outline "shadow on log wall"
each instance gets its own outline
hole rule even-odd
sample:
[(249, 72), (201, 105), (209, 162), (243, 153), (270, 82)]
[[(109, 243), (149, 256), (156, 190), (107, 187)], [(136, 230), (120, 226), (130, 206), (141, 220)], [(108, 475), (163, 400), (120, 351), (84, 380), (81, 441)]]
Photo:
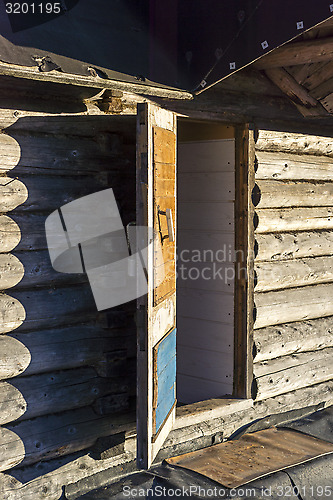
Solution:
[(3, 471), (79, 452), (92, 446), (98, 438), (110, 435), (115, 421), (121, 421), (121, 411), (127, 412), (133, 405), (135, 392), (136, 334), (134, 319), (135, 303), (130, 304), (98, 314), (87, 278), (84, 274), (61, 274), (53, 270), (48, 255), (44, 226), (46, 217), (56, 209), (73, 200), (112, 186), (124, 225), (135, 219), (135, 118), (97, 115), (90, 116), (85, 113), (70, 114), (66, 103), (58, 106), (49, 113), (34, 103), (30, 107), (20, 101), (0, 110), (0, 213), (0, 291), (0, 470)]

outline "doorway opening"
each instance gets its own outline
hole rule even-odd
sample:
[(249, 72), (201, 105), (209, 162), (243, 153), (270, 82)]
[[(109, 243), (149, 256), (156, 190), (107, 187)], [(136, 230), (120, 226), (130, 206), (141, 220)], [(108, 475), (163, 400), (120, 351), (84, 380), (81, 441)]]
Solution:
[(195, 121), (183, 119), (178, 121), (177, 200), (178, 224), (177, 251), (177, 398), (180, 404), (188, 404), (213, 398), (230, 397), (233, 393), (234, 365), (234, 306), (235, 258), (235, 128), (221, 124)]

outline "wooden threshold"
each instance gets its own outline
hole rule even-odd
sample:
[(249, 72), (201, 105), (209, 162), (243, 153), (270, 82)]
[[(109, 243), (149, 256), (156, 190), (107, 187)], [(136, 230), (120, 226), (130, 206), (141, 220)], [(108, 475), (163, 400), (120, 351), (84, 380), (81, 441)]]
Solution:
[(244, 410), (248, 409), (253, 407), (253, 399), (220, 398), (222, 399), (212, 399), (178, 407), (176, 411), (176, 420), (173, 429), (178, 429), (200, 423), (204, 421), (211, 420), (222, 417)]
[[(223, 398), (216, 398), (177, 407), (176, 412), (176, 418), (173, 426), (173, 430), (189, 427), (204, 422), (236, 413), (253, 407), (253, 400), (251, 399)], [(116, 434), (121, 432), (125, 432), (125, 438), (136, 438), (136, 431), (135, 427), (134, 414), (132, 414), (132, 420), (122, 424), (116, 422), (110, 434)]]

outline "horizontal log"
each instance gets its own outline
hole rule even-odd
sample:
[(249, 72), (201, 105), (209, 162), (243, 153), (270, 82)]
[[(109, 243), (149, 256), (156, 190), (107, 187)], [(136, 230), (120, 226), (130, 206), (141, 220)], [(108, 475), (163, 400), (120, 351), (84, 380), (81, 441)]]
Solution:
[(330, 299), (333, 295), (333, 284), (320, 284), (315, 285), (276, 291), (255, 293), (255, 297), (256, 319), (254, 324), (254, 328), (258, 328), (291, 322), (317, 318), (333, 315), (333, 303)]
[(333, 379), (325, 382), (302, 388), (279, 395), (272, 398), (269, 397), (260, 401), (255, 401), (254, 406), (258, 412), (262, 412), (262, 416), (265, 417), (270, 414), (281, 413), (289, 410), (309, 408), (310, 406), (315, 405), (330, 406), (333, 402)]
[(31, 420), (26, 420), (0, 428), (0, 471), (9, 470), (16, 465), (22, 466), (70, 454), (88, 448), (93, 445), (98, 438), (113, 434), (113, 426), (118, 427), (121, 419), (123, 426), (133, 417), (131, 413), (103, 416), (98, 416), (89, 408), (83, 408), (63, 413), (39, 417)]
[[(49, 213), (45, 214), (31, 213), (15, 213), (11, 212), (10, 216), (4, 215), (0, 215), (0, 243), (2, 243), (0, 251), (3, 253), (9, 252), (15, 249), (15, 252), (43, 250), (48, 249), (47, 245), (45, 231), (45, 221)], [(125, 217), (129, 217), (129, 212), (125, 212)]]
[(295, 133), (283, 132), (268, 130), (264, 130), (260, 129), (258, 132), (258, 138), (255, 147), (257, 151), (267, 151), (293, 154), (323, 156), (333, 157), (333, 144), (330, 136), (323, 136)]
[(111, 310), (102, 311), (97, 314), (96, 321), (96, 325), (104, 329), (109, 329), (108, 335), (115, 329), (119, 329), (128, 328), (136, 331), (135, 320), (134, 322), (135, 312), (135, 308), (133, 302), (122, 305), (120, 309), (116, 308)]
[(263, 328), (254, 330), (254, 349), (255, 353), (254, 358), (255, 362), (262, 361), (300, 352), (314, 351), (333, 346), (333, 316), (291, 323)]
[(268, 261), (287, 260), (296, 258), (313, 257), (325, 255), (333, 255), (333, 231), (305, 231), (307, 232), (286, 233), (256, 234), (256, 246), (257, 250), (256, 261)]
[[(65, 204), (78, 198), (95, 192), (107, 188), (109, 183), (107, 174), (90, 175), (73, 177), (67, 176), (63, 177), (59, 176), (40, 176), (35, 173), (35, 175), (21, 175), (18, 180), (7, 177), (0, 177), (0, 211), (4, 212), (12, 210), (17, 207), (16, 212), (21, 212), (32, 211), (36, 212), (41, 211), (50, 213)], [(122, 182), (122, 177), (114, 178), (113, 186)]]
[(276, 49), (271, 53), (266, 55), (258, 60), (254, 65), (257, 69), (276, 68), (284, 66), (291, 66), (332, 60), (333, 54), (333, 37), (329, 37), (310, 40), (305, 40), (289, 43), (281, 47)]
[[(49, 213), (42, 214), (38, 213), (17, 213), (11, 212), (10, 217), (6, 215), (0, 215), (0, 253), (5, 253), (13, 250), (18, 251), (26, 251), (47, 249), (47, 245), (45, 233), (45, 221)], [(135, 219), (135, 208), (133, 211), (133, 197), (129, 196), (130, 188), (127, 190), (123, 190), (123, 197), (128, 199), (122, 199), (119, 195), (119, 189), (115, 194), (122, 218), (125, 224)], [(126, 179), (123, 179), (125, 183)]]
[(104, 354), (100, 360), (95, 364), (96, 370), (100, 376), (105, 377), (121, 377), (125, 373), (130, 376), (135, 376), (136, 372), (136, 358), (128, 358), (128, 350), (125, 344), (123, 348), (116, 351), (112, 351)]
[(92, 174), (126, 167), (135, 164), (135, 148), (133, 144), (127, 148), (119, 143), (119, 134), (102, 134), (94, 140), (89, 138), (70, 137), (47, 135), (31, 135), (16, 133), (10, 136), (3, 133), (0, 137), (0, 154), (2, 158), (0, 172), (4, 173), (10, 171), (12, 175), (35, 173), (37, 169), (40, 175), (72, 175)]
[(22, 204), (27, 200), (28, 196), (28, 190), (26, 185), (21, 181), (17, 179), (4, 176), (5, 177), (0, 177), (0, 212), (7, 212), (12, 210)]
[(258, 160), (256, 175), (255, 173), (256, 180), (262, 179), (283, 180), (302, 180), (329, 181), (333, 181), (333, 160), (325, 156), (320, 156), (296, 154), (292, 154), (284, 152), (276, 152), (256, 151), (257, 162)]
[[(280, 421), (280, 423), (288, 422), (292, 419), (298, 418), (299, 415), (308, 415), (317, 409), (332, 404), (333, 380), (288, 392), (274, 397), (254, 401), (253, 408), (229, 416), (223, 425), (224, 436), (229, 437), (236, 431), (241, 430), (243, 426), (253, 422), (261, 418), (265, 419), (268, 424)], [(293, 412), (288, 414), (284, 412)], [(268, 415), (272, 417), (267, 419)], [(296, 410), (295, 414), (292, 410)]]
[(255, 291), (260, 292), (315, 284), (333, 282), (333, 256), (327, 256), (323, 257), (314, 257), (284, 261), (270, 262), (256, 262), (254, 268), (256, 274), (257, 283), (256, 281)]
[(16, 329), (21, 326), (26, 317), (26, 311), (24, 307), (20, 301), (13, 297), (4, 294), (0, 294), (0, 332), (1, 334), (10, 332)]
[(45, 222), (47, 215), (31, 214), (28, 215), (24, 214), (10, 214), (12, 216), (0, 215), (0, 234), (1, 252), (8, 252), (14, 249), (17, 250), (31, 250), (46, 249), (47, 247), (45, 232)]
[[(54, 459), (48, 462), (42, 462), (19, 469), (15, 469), (15, 477), (9, 472), (0, 473), (0, 490), (2, 497), (12, 500), (44, 500), (47, 493), (47, 500), (59, 500), (64, 491), (64, 485), (79, 491), (77, 495), (72, 495), (66, 492), (66, 498), (75, 500), (83, 495), (81, 480), (88, 483), (87, 492), (95, 489), (100, 486), (105, 486), (105, 480), (118, 479), (130, 471), (135, 472), (136, 450), (132, 448), (127, 449), (127, 443), (124, 439), (124, 443), (113, 446), (114, 454), (104, 459), (96, 459), (88, 452), (84, 453), (80, 452)], [(29, 476), (29, 480), (24, 479)]]
[[(130, 400), (128, 392), (128, 387), (126, 386), (123, 393), (107, 394), (96, 399), (92, 406), (95, 412), (99, 415), (106, 415), (111, 413), (115, 413), (120, 411), (124, 411), (129, 408), (130, 404)], [(114, 382), (114, 391), (118, 392), (124, 386), (120, 384), (120, 378), (119, 382)], [(110, 393), (108, 386), (106, 386)], [(109, 380), (114, 380), (113, 378)]]
[[(81, 93), (81, 99), (71, 86), (60, 86), (59, 92), (56, 90), (59, 86), (50, 86), (47, 82), (46, 85), (50, 93), (58, 97), (51, 100), (41, 99), (41, 90), (36, 86), (36, 82), (32, 85), (28, 80), (18, 79), (18, 82), (13, 85), (13, 80), (2, 75), (0, 103), (0, 109), (6, 112), (6, 116), (11, 116), (12, 120), (8, 124), (4, 123), (4, 128), (13, 122), (13, 118), (17, 118), (16, 113), (24, 112), (29, 113), (49, 113), (55, 116), (63, 114), (68, 115), (72, 113), (83, 113), (87, 111), (86, 105), (82, 102), (82, 98), (88, 98), (94, 95), (90, 91), (89, 95), (84, 91), (85, 96)], [(26, 97), (29, 92), (29, 98)]]
[(0, 336), (0, 379), (6, 379), (15, 377), (21, 374), (30, 375), (51, 371), (62, 370), (84, 366), (94, 366), (100, 376), (105, 369), (104, 365), (109, 363), (114, 364), (115, 360), (112, 356), (113, 352), (123, 349), (127, 358), (135, 356), (136, 348), (136, 334), (135, 327), (124, 329), (107, 330), (99, 327), (94, 324), (88, 324), (55, 329), (35, 331), (28, 333), (20, 333)]
[[(104, 89), (110, 91), (119, 91), (131, 94), (137, 94), (147, 96), (155, 96), (163, 98), (176, 99), (192, 99), (192, 94), (187, 91), (162, 87), (159, 85), (151, 84), (147, 81), (139, 83), (123, 79), (115, 74), (111, 75), (106, 78), (96, 76), (91, 74), (85, 75), (70, 73), (71, 70), (65, 65), (67, 64), (64, 59), (61, 64), (65, 71), (41, 72), (38, 67), (24, 66), (19, 67), (2, 62), (0, 70), (3, 78), (7, 78), (6, 82), (7, 87), (11, 77), (18, 80), (24, 80), (25, 87), (35, 92), (39, 96), (44, 93), (40, 89), (39, 85), (43, 82), (50, 95), (58, 97), (67, 96), (68, 104), (74, 107), (74, 111), (81, 111), (84, 106), (83, 100), (95, 97)], [(82, 68), (82, 63), (77, 62), (78, 67)], [(73, 97), (69, 101), (69, 96)], [(58, 99), (54, 99), (58, 104)]]
[(54, 135), (65, 135), (91, 138), (104, 133), (112, 133), (118, 135), (125, 135), (132, 138), (135, 144), (135, 129), (136, 125), (134, 116), (98, 115), (89, 115), (85, 112), (74, 114), (70, 114), (62, 113), (61, 115), (51, 114), (39, 111), (26, 111), (16, 106), (17, 109), (0, 109), (0, 129), (10, 128), (7, 132), (12, 134), (17, 132), (40, 133)]
[(261, 209), (266, 208), (306, 207), (333, 206), (333, 182), (328, 183), (324, 182), (319, 183), (299, 181), (267, 180), (257, 180), (255, 189), (256, 193), (253, 199), (256, 207)]
[(254, 393), (255, 399), (263, 399), (292, 391), (304, 387), (310, 386), (330, 380), (333, 376), (333, 348), (328, 348), (319, 351), (302, 353), (285, 356), (277, 359), (256, 363), (254, 365)]
[(257, 223), (256, 232), (259, 233), (278, 232), (295, 231), (320, 230), (324, 229), (329, 230), (333, 230), (333, 207), (305, 207), (300, 208), (267, 209), (260, 209), (256, 210)]
[(61, 273), (54, 270), (51, 264), (49, 254), (47, 250), (40, 250), (42, 251), (18, 252), (17, 255), (13, 254), (0, 254), (0, 289), (5, 290), (15, 286), (15, 289), (19, 289), (36, 287), (55, 286), (84, 283), (88, 281), (86, 274), (73, 274)]
[[(163, 105), (170, 110), (193, 119), (214, 121), (222, 121), (232, 124), (240, 123), (245, 120), (251, 119), (256, 121), (256, 123), (264, 123), (265, 127), (270, 126), (265, 124), (284, 120), (294, 124), (301, 124), (302, 128), (307, 123), (293, 104), (283, 95), (274, 95), (276, 90), (265, 94), (261, 93), (260, 98), (254, 93), (245, 91), (243, 92), (237, 92), (237, 81), (235, 80), (234, 90), (224, 89), (224, 82), (222, 81), (208, 92), (204, 92), (200, 94), (200, 99), (195, 99), (191, 101), (163, 101)], [(228, 88), (232, 83), (232, 76), (228, 78)]]
[(24, 267), (21, 261), (15, 256), (11, 254), (0, 254), (0, 289), (3, 290), (13, 287), (19, 283), (22, 279), (24, 275)]
[(28, 347), (23, 343), (9, 336), (5, 335), (0, 335), (0, 343), (2, 350), (0, 361), (0, 372), (2, 380), (10, 378), (19, 375), (25, 371), (29, 365), (31, 361), (32, 357), (31, 353)]
[(70, 324), (81, 323), (96, 316), (97, 312), (92, 293), (89, 285), (79, 285), (56, 289), (47, 289), (24, 291), (12, 291), (10, 296), (4, 294), (0, 295), (0, 309), (1, 313), (0, 324), (0, 333), (7, 333), (20, 327), (20, 331), (25, 331), (48, 328)]
[[(8, 252), (12, 250), (17, 247), (20, 242), (21, 238), (21, 233), (20, 229), (18, 225), (12, 218), (5, 215), (0, 215), (0, 252)], [(45, 242), (44, 249), (47, 242), (44, 235)]]
[[(112, 478), (116, 478), (122, 472), (117, 468), (118, 464), (123, 468), (128, 461), (135, 462), (135, 448), (131, 450), (97, 460), (87, 453), (83, 455), (75, 454), (49, 461), (44, 461), (37, 464), (15, 469), (15, 477), (10, 473), (0, 473), (0, 490), (2, 497), (12, 500), (44, 500), (46, 492), (49, 500), (59, 500), (63, 491), (63, 485), (70, 485), (70, 489), (66, 489), (66, 498), (77, 498), (77, 494), (72, 496), (72, 486), (76, 488), (79, 480), (85, 480), (89, 490), (105, 485), (105, 474), (97, 474), (106, 471), (108, 481)], [(313, 411), (312, 407), (320, 402), (330, 405), (333, 391), (333, 380), (309, 387), (304, 388), (261, 401), (256, 401), (252, 408), (243, 408), (230, 414), (226, 420), (217, 419), (211, 420), (205, 424), (203, 430), (201, 425), (201, 435), (209, 436), (211, 443), (213, 435), (223, 432), (224, 437), (229, 437), (234, 432), (250, 422), (274, 414), (281, 414), (287, 411), (306, 407), (309, 413)], [(181, 436), (178, 428), (172, 431), (163, 447), (166, 451), (167, 456), (175, 456), (173, 444), (177, 444), (180, 436), (185, 445), (183, 449), (178, 448), (178, 453), (186, 453), (186, 447), (191, 446), (192, 451), (202, 446), (202, 441), (193, 439), (200, 431), (197, 426), (190, 425), (184, 428)], [(130, 435), (134, 435), (135, 424), (133, 419), (133, 423), (127, 426), (131, 428)], [(127, 442), (133, 439), (127, 439), (122, 443), (126, 450)], [(38, 474), (36, 478), (36, 468), (38, 468)], [(99, 485), (98, 478), (103, 482)], [(81, 489), (79, 494), (83, 495)], [(290, 420), (290, 416), (285, 417)]]
[(99, 377), (93, 368), (82, 368), (78, 369), (54, 372), (9, 380), (5, 382), (0, 382), (0, 425), (18, 420), (22, 420), (79, 408), (91, 405), (105, 396), (125, 394), (122, 399), (122, 408), (116, 400), (109, 399), (110, 404), (104, 414), (127, 409), (128, 403), (129, 379), (125, 376), (119, 379)]
[(20, 160), (21, 156), (21, 149), (19, 144), (17, 140), (13, 137), (4, 133), (0, 133), (0, 144), (1, 164), (0, 171), (2, 174), (15, 168)]

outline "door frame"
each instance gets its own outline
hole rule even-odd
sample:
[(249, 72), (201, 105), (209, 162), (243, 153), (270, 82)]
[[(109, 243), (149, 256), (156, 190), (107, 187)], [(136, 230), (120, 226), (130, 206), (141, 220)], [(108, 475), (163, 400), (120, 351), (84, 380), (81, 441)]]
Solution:
[(233, 383), (233, 397), (241, 399), (252, 399), (253, 365), (253, 327), (255, 319), (254, 292), (255, 280), (254, 265), (255, 249), (254, 224), (255, 212), (252, 200), (252, 194), (255, 184), (255, 128), (253, 124), (248, 123), (237, 125), (226, 122), (205, 119), (199, 120), (197, 116), (192, 117), (188, 114), (185, 118), (182, 114), (181, 119), (198, 122), (232, 126), (235, 131), (235, 201), (234, 206), (235, 234), (235, 252), (236, 256), (235, 269), (234, 298), (234, 360)]
[[(236, 151), (235, 166), (235, 243), (236, 257), (235, 289), (234, 293), (235, 303), (234, 323), (235, 327), (234, 340), (235, 345), (234, 358), (234, 390), (233, 399), (225, 398), (218, 400), (214, 414), (224, 413), (227, 405), (242, 405), (248, 407), (252, 406), (251, 391), (253, 376), (253, 329), (255, 308), (253, 300), (254, 292), (254, 248), (255, 244), (254, 235), (254, 207), (252, 203), (252, 191), (254, 187), (255, 159), (255, 134), (253, 126), (249, 124), (243, 124), (235, 127), (235, 147)], [(137, 302), (138, 312), (137, 320), (138, 342), (138, 361), (142, 364), (137, 383), (147, 385), (147, 378), (142, 375), (146, 370), (148, 374), (148, 357), (140, 351), (145, 341), (145, 336), (149, 326), (149, 319), (146, 314), (148, 299), (142, 296)], [(189, 419), (203, 421), (207, 412), (207, 400), (182, 407), (178, 413), (182, 415), (192, 407), (196, 408), (197, 416), (193, 415)], [(175, 412), (161, 433), (154, 449), (160, 448), (174, 424)], [(137, 181), (137, 206), (151, 202), (148, 198), (151, 194), (143, 189)], [(153, 458), (144, 461), (142, 444), (138, 439), (137, 455), (139, 468), (148, 468)], [(146, 155), (147, 145), (150, 139), (147, 135), (145, 150), (137, 149), (138, 165), (144, 165), (148, 159)], [(137, 217), (137, 225), (151, 226), (153, 221), (149, 219), (148, 211), (143, 209), (141, 217)], [(142, 113), (143, 107), (138, 106), (138, 127), (145, 122)], [(137, 404), (137, 412), (141, 414), (141, 422), (148, 415)], [(143, 184), (148, 183), (148, 179), (141, 179), (142, 171), (139, 167), (137, 173)], [(176, 422), (175, 427), (179, 428), (184, 417), (180, 416)], [(143, 446), (147, 445), (152, 439), (149, 431)], [(237, 271), (238, 267), (246, 270), (245, 276), (240, 275)], [(147, 426), (140, 430), (141, 440)], [(152, 455), (157, 454), (153, 451)]]
[[(235, 275), (234, 342), (234, 396), (239, 398), (250, 399), (252, 395), (253, 369), (253, 329), (255, 318), (254, 295), (255, 278), (254, 271), (255, 243), (254, 231), (255, 215), (254, 206), (252, 202), (252, 193), (255, 186), (255, 130), (251, 123), (235, 127), (235, 146), (236, 150), (235, 177), (235, 239), (236, 261)], [(239, 270), (245, 270), (245, 274), (240, 274)]]

